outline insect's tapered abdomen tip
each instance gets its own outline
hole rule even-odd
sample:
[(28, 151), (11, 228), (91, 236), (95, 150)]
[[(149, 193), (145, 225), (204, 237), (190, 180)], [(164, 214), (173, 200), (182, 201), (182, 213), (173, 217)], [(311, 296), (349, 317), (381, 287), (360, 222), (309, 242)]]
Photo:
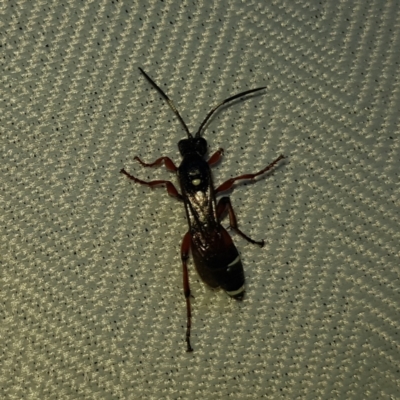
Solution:
[(231, 297), (238, 301), (242, 301), (244, 297), (245, 293), (243, 290), (243, 292), (237, 295)]

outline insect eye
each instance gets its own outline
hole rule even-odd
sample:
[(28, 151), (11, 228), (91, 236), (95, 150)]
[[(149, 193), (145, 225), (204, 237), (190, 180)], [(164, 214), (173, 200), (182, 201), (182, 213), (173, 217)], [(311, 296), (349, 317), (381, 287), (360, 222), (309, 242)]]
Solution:
[(207, 142), (204, 138), (198, 137), (200, 138), (196, 138), (195, 145), (196, 152), (203, 156), (206, 154), (207, 150)]
[(192, 147), (190, 141), (187, 139), (183, 139), (178, 142), (178, 147), (181, 154), (183, 156), (188, 153), (189, 153)]

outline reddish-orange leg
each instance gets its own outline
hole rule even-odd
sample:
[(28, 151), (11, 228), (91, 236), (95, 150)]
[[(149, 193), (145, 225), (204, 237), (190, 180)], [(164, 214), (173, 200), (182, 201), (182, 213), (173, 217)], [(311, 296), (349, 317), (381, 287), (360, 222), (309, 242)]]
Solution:
[[(181, 247), (181, 256), (183, 268), (183, 283), (184, 293), (186, 301), (187, 317), (186, 339), (187, 345), (187, 351), (189, 352), (193, 351), (190, 343), (191, 321), (190, 287), (187, 264), (191, 243), (191, 236), (189, 232), (187, 232), (183, 239)], [(148, 182), (139, 179), (131, 175), (123, 169), (120, 172), (124, 174), (133, 181), (148, 186), (152, 188), (163, 184), (167, 187), (168, 194), (181, 200), (182, 200), (182, 196), (178, 192), (174, 185), (170, 181), (162, 180), (157, 180)], [(149, 164), (144, 163), (137, 157), (135, 157), (143, 166), (148, 167), (157, 166), (164, 163), (167, 169), (173, 172), (177, 170), (173, 162), (167, 157), (162, 157), (158, 159), (153, 163)]]
[[(219, 221), (227, 208), (229, 214), (230, 226), (233, 230), (249, 242), (253, 244), (256, 244), (262, 247), (264, 244), (264, 240), (260, 241), (256, 241), (252, 239), (245, 234), (239, 229), (234, 211), (229, 197), (222, 197), (219, 201), (217, 205), (217, 217)], [(266, 172), (272, 168), (285, 156), (281, 155), (274, 161), (266, 167), (260, 171), (256, 173), (252, 174), (245, 174), (228, 180), (222, 184), (215, 190), (215, 194), (231, 189), (234, 183), (239, 180), (246, 180), (253, 179), (258, 176)], [(218, 152), (212, 156), (217, 158), (216, 156)]]
[[(174, 185), (170, 181), (162, 180), (157, 180), (148, 182), (139, 179), (133, 176), (128, 173), (122, 168), (120, 172), (124, 174), (129, 178), (137, 183), (143, 184), (153, 188), (160, 185), (165, 185), (169, 195), (178, 199), (182, 201), (182, 196), (178, 192)], [(152, 163), (144, 163), (137, 155), (134, 159), (140, 162), (143, 166), (148, 167), (158, 166), (164, 163), (167, 169), (172, 172), (176, 172), (177, 168), (169, 157), (162, 157), (158, 159)]]
[(266, 172), (274, 167), (281, 159), (286, 158), (282, 155), (281, 154), (278, 158), (266, 167), (260, 171), (256, 173), (252, 174), (245, 174), (228, 180), (219, 186), (215, 191), (216, 194), (231, 189), (234, 183), (235, 182), (239, 180), (250, 180)]
[(208, 165), (211, 166), (217, 163), (221, 158), (224, 152), (225, 151), (221, 148), (220, 148), (209, 158), (208, 163)]
[(182, 200), (182, 196), (178, 192), (174, 185), (170, 181), (164, 180), (156, 180), (148, 182), (146, 181), (141, 180), (131, 175), (123, 169), (122, 168), (120, 172), (124, 174), (130, 179), (137, 183), (139, 183), (150, 187), (153, 188), (160, 185), (165, 185), (167, 190), (168, 194), (180, 200)]
[(260, 241), (256, 241), (252, 239), (245, 234), (239, 229), (234, 211), (229, 197), (223, 197), (218, 201), (217, 208), (217, 219), (220, 221), (224, 212), (228, 209), (230, 225), (232, 229), (250, 243), (259, 245), (260, 247), (264, 247), (264, 240)]
[(138, 161), (141, 165), (145, 167), (147, 167), (160, 166), (163, 162), (168, 171), (175, 172), (177, 171), (177, 167), (174, 164), (172, 160), (168, 157), (162, 157), (158, 158), (155, 162), (151, 163), (145, 163), (137, 156), (133, 158)]

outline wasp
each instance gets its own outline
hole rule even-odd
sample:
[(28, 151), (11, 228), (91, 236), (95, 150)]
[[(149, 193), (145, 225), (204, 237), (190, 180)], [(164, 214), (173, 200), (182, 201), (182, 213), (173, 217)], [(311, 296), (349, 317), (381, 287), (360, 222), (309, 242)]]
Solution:
[(179, 120), (187, 134), (187, 138), (178, 141), (179, 152), (183, 158), (178, 168), (169, 157), (161, 157), (151, 163), (145, 163), (138, 157), (133, 158), (145, 167), (152, 167), (164, 165), (168, 171), (176, 173), (179, 181), (181, 192), (179, 193), (173, 183), (167, 180), (144, 181), (130, 174), (124, 168), (120, 171), (133, 181), (152, 188), (164, 185), (167, 190), (168, 194), (184, 203), (189, 229), (183, 238), (180, 251), (183, 269), (183, 288), (186, 301), (187, 320), (186, 327), (187, 352), (193, 351), (190, 341), (191, 329), (191, 295), (187, 263), (191, 252), (196, 270), (203, 281), (213, 288), (222, 288), (228, 295), (237, 300), (242, 300), (245, 292), (245, 282), (243, 266), (238, 251), (226, 229), (221, 224), (221, 220), (227, 211), (229, 218), (230, 228), (250, 243), (263, 247), (264, 241), (256, 241), (250, 238), (239, 229), (236, 217), (229, 197), (225, 196), (216, 201), (216, 196), (231, 189), (235, 182), (242, 180), (251, 180), (271, 170), (284, 156), (280, 155), (277, 159), (261, 170), (255, 173), (242, 175), (229, 179), (215, 189), (210, 168), (219, 162), (223, 154), (223, 149), (219, 149), (206, 161), (205, 157), (207, 152), (207, 141), (200, 135), (213, 114), (225, 104), (241, 97), (266, 89), (262, 87), (244, 91), (228, 98), (213, 107), (204, 119), (196, 133), (192, 135), (174, 104), (164, 92), (146, 73), (143, 69), (139, 68), (141, 73), (166, 101)]

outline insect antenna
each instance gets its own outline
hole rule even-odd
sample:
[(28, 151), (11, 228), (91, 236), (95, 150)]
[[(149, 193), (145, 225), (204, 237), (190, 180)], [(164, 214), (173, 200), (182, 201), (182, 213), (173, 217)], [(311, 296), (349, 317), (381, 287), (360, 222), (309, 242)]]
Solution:
[(164, 99), (165, 99), (172, 110), (178, 118), (187, 133), (188, 137), (191, 138), (193, 137), (184, 121), (180, 115), (177, 109), (173, 103), (160, 87), (145, 73), (143, 69), (139, 67), (139, 69), (141, 72), (150, 83), (154, 86)]
[(242, 92), (228, 98), (217, 105), (209, 112), (201, 124), (198, 130), (195, 135), (195, 137), (200, 137), (200, 133), (208, 121), (214, 113), (218, 109), (225, 104), (231, 101), (251, 93), (265, 89), (267, 88), (265, 87), (261, 87), (259, 88), (253, 89)]

